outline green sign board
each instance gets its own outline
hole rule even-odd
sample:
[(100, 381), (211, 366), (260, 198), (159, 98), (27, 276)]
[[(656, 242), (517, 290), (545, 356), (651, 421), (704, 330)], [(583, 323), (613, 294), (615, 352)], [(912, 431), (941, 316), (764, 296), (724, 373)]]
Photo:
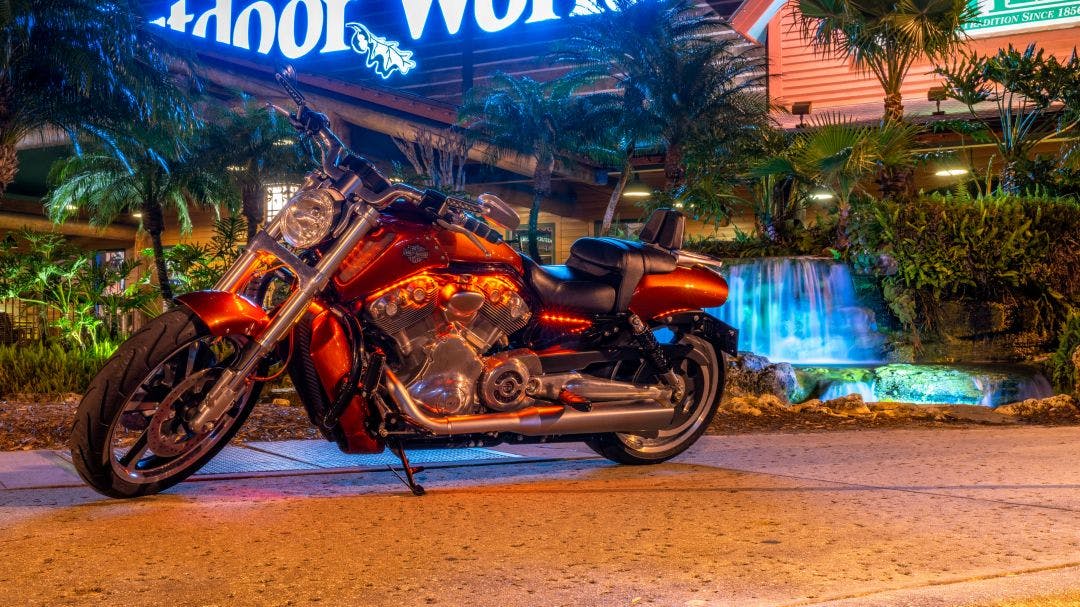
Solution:
[(974, 0), (973, 4), (977, 7), (979, 14), (977, 21), (966, 29), (971, 35), (987, 35), (1006, 34), (1017, 31), (1058, 27), (1074, 23), (1080, 24), (1080, 0)]

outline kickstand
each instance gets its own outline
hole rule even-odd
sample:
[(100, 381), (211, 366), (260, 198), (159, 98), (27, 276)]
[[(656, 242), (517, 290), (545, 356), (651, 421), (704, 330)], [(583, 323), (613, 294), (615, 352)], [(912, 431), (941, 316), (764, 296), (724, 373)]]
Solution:
[(401, 460), (405, 474), (405, 478), (402, 478), (392, 466), (388, 466), (389, 470), (410, 489), (414, 496), (421, 496), (425, 494), (425, 490), (422, 485), (416, 482), (414, 475), (423, 471), (424, 467), (412, 467), (401, 443), (396, 441), (388, 446), (391, 451)]

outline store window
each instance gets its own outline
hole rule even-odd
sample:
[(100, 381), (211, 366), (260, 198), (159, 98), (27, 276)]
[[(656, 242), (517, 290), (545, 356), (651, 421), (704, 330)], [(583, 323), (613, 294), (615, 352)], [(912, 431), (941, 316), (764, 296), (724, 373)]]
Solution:
[[(540, 223), (538, 226), (538, 246), (540, 255), (540, 259), (534, 260), (541, 264), (555, 264), (555, 223)], [(510, 242), (514, 248), (519, 251), (527, 254), (528, 248), (528, 229), (520, 229), (514, 231)]]
[(299, 187), (293, 184), (274, 184), (267, 186), (266, 219), (267, 222), (271, 221), (283, 208), (290, 198), (298, 191)]
[(609, 230), (605, 233), (601, 233), (602, 221), (594, 221), (593, 232), (596, 236), (606, 236), (631, 240), (637, 240), (641, 230), (645, 226), (645, 221), (641, 219), (636, 219), (632, 220), (614, 220)]

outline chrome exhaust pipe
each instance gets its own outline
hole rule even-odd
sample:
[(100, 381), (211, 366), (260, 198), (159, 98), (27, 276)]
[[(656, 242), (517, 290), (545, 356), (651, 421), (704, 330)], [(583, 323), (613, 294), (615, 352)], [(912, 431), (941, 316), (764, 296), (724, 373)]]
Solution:
[(513, 412), (441, 417), (432, 417), (415, 401), (405, 386), (393, 372), (386, 368), (384, 380), (390, 397), (409, 421), (436, 435), (474, 434), (500, 432), (509, 432), (529, 436), (584, 434), (607, 432), (648, 433), (670, 427), (674, 420), (675, 410), (651, 399), (592, 403), (592, 410), (588, 412), (558, 405), (531, 406)]

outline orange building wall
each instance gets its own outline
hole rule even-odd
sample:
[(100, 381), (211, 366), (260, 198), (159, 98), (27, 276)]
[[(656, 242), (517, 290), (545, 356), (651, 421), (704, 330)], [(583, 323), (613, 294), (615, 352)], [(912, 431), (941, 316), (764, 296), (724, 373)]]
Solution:
[[(767, 45), (769, 57), (769, 92), (772, 100), (789, 108), (792, 102), (812, 101), (814, 115), (820, 115), (832, 109), (845, 108), (845, 113), (881, 115), (884, 94), (874, 76), (860, 74), (844, 61), (821, 57), (804, 39), (796, 23), (794, 4), (790, 3), (768, 24)], [(1011, 35), (970, 39), (968, 47), (982, 54), (994, 52), (1010, 44), (1022, 48), (1035, 41), (1049, 52), (1065, 58), (1080, 44), (1080, 25), (1072, 28), (1041, 31), (1030, 31)], [(902, 89), (907, 112), (930, 108), (925, 96), (928, 89), (940, 84), (940, 77), (933, 75), (933, 66), (925, 63), (913, 66)]]

